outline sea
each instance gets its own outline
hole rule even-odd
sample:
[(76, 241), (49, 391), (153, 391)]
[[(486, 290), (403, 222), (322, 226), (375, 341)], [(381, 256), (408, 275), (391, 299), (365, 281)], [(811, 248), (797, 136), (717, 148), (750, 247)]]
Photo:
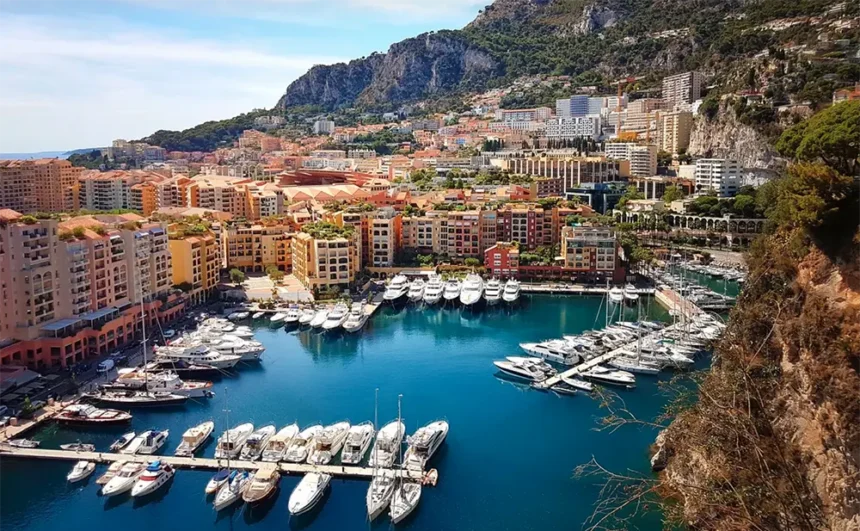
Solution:
[[(517, 344), (558, 337), (604, 326), (605, 310), (601, 297), (560, 295), (524, 295), (517, 305), (468, 310), (431, 307), (381, 308), (358, 334), (329, 333), (272, 326), (264, 319), (253, 323), (256, 338), (267, 347), (261, 362), (215, 382), (215, 397), (171, 410), (136, 410), (131, 430), (170, 429), (170, 437), (162, 452), (172, 453), (185, 429), (208, 419), (216, 422), (216, 436), (229, 426), (245, 422), (276, 425), (374, 421), (376, 389), (380, 425), (397, 418), (399, 401), (408, 433), (439, 418), (450, 422), (448, 438), (430, 463), (439, 473), (438, 485), (424, 488), (419, 507), (398, 528), (417, 530), (548, 530), (581, 528), (593, 511), (602, 486), (599, 478), (574, 479), (573, 469), (594, 459), (611, 471), (649, 475), (649, 449), (658, 431), (653, 428), (626, 424), (613, 433), (597, 430), (606, 411), (597, 398), (581, 393), (570, 397), (534, 390), (500, 376), (492, 362), (510, 355), (523, 355)], [(212, 472), (181, 469), (167, 487), (144, 499), (102, 498), (95, 480), (107, 466), (102, 464), (87, 482), (71, 485), (64, 480), (72, 462), (4, 459), (0, 467), (0, 519), (4, 531), (141, 531), (187, 529), (326, 530), (387, 529), (393, 526), (386, 514), (368, 523), (365, 508), (366, 480), (334, 478), (323, 500), (311, 513), (291, 518), (286, 503), (300, 477), (283, 477), (277, 495), (268, 504), (250, 509), (240, 505), (216, 514), (202, 492)], [(619, 391), (630, 411), (641, 419), (655, 419), (668, 399), (658, 384), (672, 377), (670, 372), (654, 377), (639, 375), (636, 389)], [(50, 424), (34, 434), (45, 449), (80, 440), (104, 450), (127, 428), (103, 430), (61, 428)], [(661, 514), (646, 511), (634, 521), (637, 529), (660, 530)], [(670, 319), (652, 299), (643, 297), (642, 311), (657, 319)], [(202, 454), (213, 456), (214, 440)], [(629, 308), (627, 318), (635, 318), (636, 310)]]

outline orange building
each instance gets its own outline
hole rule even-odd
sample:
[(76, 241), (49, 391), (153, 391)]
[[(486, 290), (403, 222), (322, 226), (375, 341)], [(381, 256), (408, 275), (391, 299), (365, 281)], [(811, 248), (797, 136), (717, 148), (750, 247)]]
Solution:
[(68, 160), (50, 159), (39, 159), (37, 160), (22, 160), (0, 161), (0, 208), (18, 209), (24, 213), (35, 211), (50, 212), (69, 212), (79, 209), (77, 198), (78, 179), (84, 168), (74, 167)]

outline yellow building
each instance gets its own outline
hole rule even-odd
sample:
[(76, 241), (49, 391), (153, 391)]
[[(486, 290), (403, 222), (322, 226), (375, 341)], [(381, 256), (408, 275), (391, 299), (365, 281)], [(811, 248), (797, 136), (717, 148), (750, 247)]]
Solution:
[(690, 139), (693, 123), (693, 117), (692, 112), (679, 111), (660, 115), (658, 122), (658, 142), (660, 149), (671, 154), (677, 154), (689, 147)]
[(221, 261), (220, 250), (215, 236), (210, 234), (195, 236), (190, 236), (169, 240), (169, 246), (173, 262), (173, 285), (189, 284), (191, 289), (188, 293), (192, 305), (204, 302), (214, 291), (219, 281)]
[(617, 243), (614, 231), (604, 227), (563, 227), (561, 234), (561, 254), (564, 267), (584, 272), (607, 274), (611, 275), (616, 270), (617, 256)]
[(157, 201), (158, 191), (155, 184), (150, 182), (146, 182), (133, 185), (129, 191), (129, 208), (140, 212), (145, 216), (150, 216), (158, 207)]
[(359, 271), (358, 260), (359, 251), (356, 244), (356, 238), (354, 230), (340, 228), (330, 224), (313, 224), (309, 232), (300, 232), (292, 239), (292, 256), (293, 274), (309, 291), (336, 287), (342, 290), (348, 288), (355, 280), (356, 273)]
[(264, 226), (260, 225), (229, 227), (226, 232), (227, 240), (227, 267), (254, 272), (264, 272), (268, 266), (274, 265), (284, 272), (289, 272), (292, 266), (291, 249), (290, 243), (293, 237), (292, 227), (285, 225)]

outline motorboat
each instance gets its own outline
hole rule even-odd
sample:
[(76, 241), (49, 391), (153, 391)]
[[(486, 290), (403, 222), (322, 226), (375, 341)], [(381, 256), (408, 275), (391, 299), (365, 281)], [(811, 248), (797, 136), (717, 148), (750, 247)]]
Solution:
[(421, 279), (417, 279), (410, 284), (407, 294), (408, 301), (416, 303), (423, 300), (425, 289), (425, 281)]
[(498, 369), (511, 376), (533, 382), (541, 382), (550, 377), (555, 375), (556, 371), (548, 366), (546, 368), (539, 364), (531, 361), (536, 358), (528, 358), (510, 357), (505, 360), (492, 362)]
[(152, 462), (140, 476), (132, 488), (131, 493), (131, 497), (141, 497), (155, 492), (169, 482), (175, 474), (175, 469), (170, 465), (157, 460)]
[(214, 429), (214, 422), (208, 421), (190, 428), (183, 433), (182, 440), (175, 451), (175, 455), (188, 457), (193, 456), (195, 452), (203, 446), (210, 437)]
[(471, 306), (480, 301), (484, 290), (484, 284), (483, 279), (478, 275), (470, 272), (466, 277), (462, 285), (459, 298), (461, 303), (465, 306)]
[(149, 431), (142, 432), (138, 434), (127, 444), (119, 450), (119, 453), (129, 455), (133, 455), (138, 453), (146, 438), (150, 436), (154, 432), (151, 430), (147, 430)]
[(622, 289), (618, 287), (614, 287), (609, 290), (609, 300), (614, 303), (622, 303), (624, 300), (624, 293)]
[(306, 462), (310, 464), (320, 465), (329, 464), (340, 451), (346, 441), (347, 435), (350, 429), (350, 422), (343, 421), (326, 427), (316, 437), (311, 451)]
[(374, 434), (373, 424), (369, 422), (366, 422), (350, 427), (343, 448), (341, 459), (342, 464), (359, 464), (368, 450)]
[[(169, 435), (169, 430), (157, 431), (152, 430), (145, 432), (138, 437), (142, 438), (142, 442), (138, 445), (136, 453), (144, 455), (154, 455), (164, 445)], [(135, 443), (133, 442), (131, 446)]]
[(451, 278), (445, 283), (443, 291), (443, 298), (445, 302), (454, 301), (458, 300), (461, 292), (462, 286), (459, 280), (455, 278)]
[(113, 461), (109, 466), (107, 470), (96, 480), (96, 484), (103, 486), (107, 484), (110, 480), (118, 474), (121, 469), (128, 461)]
[(278, 312), (277, 312), (270, 318), (270, 322), (273, 324), (279, 323), (285, 319), (287, 315), (286, 313)]
[(575, 395), (577, 392), (577, 388), (572, 386), (568, 384), (563, 380), (555, 384), (550, 387), (550, 390), (558, 394), (563, 395)]
[(138, 479), (145, 469), (147, 465), (143, 463), (133, 462), (126, 462), (121, 468), (118, 473), (103, 486), (101, 491), (104, 496), (109, 497), (119, 495), (132, 489)]
[(225, 431), (218, 439), (214, 457), (217, 459), (230, 458), (236, 458), (239, 454), (248, 437), (254, 432), (254, 426), (250, 423), (244, 423)]
[(424, 287), (424, 302), (427, 304), (436, 304), (442, 297), (442, 293), (445, 289), (445, 285), (442, 281), (442, 277), (438, 275), (433, 275)]
[(79, 442), (65, 444), (61, 444), (60, 447), (63, 450), (81, 452), (91, 452), (95, 451), (95, 445), (78, 441)]
[(178, 375), (183, 378), (221, 377), (222, 373), (222, 369), (205, 364), (196, 364), (180, 360), (169, 360), (157, 359), (144, 366), (143, 370), (148, 373), (154, 374), (169, 370), (174, 372)]
[(581, 360), (580, 356), (568, 343), (563, 340), (550, 340), (537, 343), (520, 343), (520, 347), (526, 352), (532, 355), (541, 357), (550, 361), (566, 365), (575, 365)]
[(109, 448), (113, 452), (119, 452), (130, 444), (134, 439), (137, 433), (133, 432), (128, 432), (123, 434), (120, 438), (113, 442)]
[(230, 332), (230, 335), (243, 339), (253, 338), (254, 334), (253, 330), (247, 326), (238, 326), (234, 331)]
[(412, 513), (417, 506), (420, 500), (422, 488), (420, 483), (409, 481), (401, 481), (395, 490), (390, 503), (390, 516), (393, 524), (397, 524), (404, 520), (408, 515)]
[(261, 354), (265, 351), (265, 347), (260, 342), (241, 338), (232, 334), (228, 334), (215, 339), (203, 339), (205, 346), (210, 348), (223, 355), (235, 356), (239, 356), (241, 361), (259, 361)]
[(314, 443), (315, 438), (322, 432), (323, 428), (321, 425), (313, 425), (301, 431), (293, 440), (289, 446), (284, 456), (285, 460), (290, 462), (299, 463), (304, 462), (307, 458)]
[(57, 415), (54, 418), (58, 423), (66, 425), (91, 425), (95, 426), (124, 424), (130, 422), (132, 415), (128, 412), (112, 409), (100, 409), (90, 404), (79, 404), (71, 404), (65, 408)]
[(245, 444), (242, 448), (240, 454), (240, 459), (249, 461), (253, 461), (259, 458), (265, 446), (271, 437), (275, 435), (276, 431), (275, 425), (266, 425), (254, 431), (246, 440)]
[(520, 294), (520, 284), (517, 280), (513, 279), (509, 279), (505, 284), (503, 293), (502, 294), (502, 300), (508, 303), (516, 302), (519, 298)]
[(333, 330), (341, 327), (345, 322), (349, 316), (349, 309), (345, 304), (339, 303), (330, 311), (325, 321), (323, 322), (322, 327), (325, 330)]
[(302, 314), (298, 308), (290, 308), (286, 313), (284, 321), (288, 325), (292, 325), (298, 323), (299, 320)]
[[(182, 395), (191, 398), (206, 398), (214, 396), (212, 390), (213, 384), (209, 381), (188, 381), (182, 380), (176, 372), (170, 371), (150, 374), (143, 372), (140, 376), (142, 383), (146, 390), (152, 393), (159, 393), (161, 392)], [(121, 389), (123, 386), (106, 386), (105, 389)], [(127, 377), (127, 380), (133, 382), (133, 379)]]
[(261, 460), (265, 462), (277, 462), (283, 460), (287, 450), (295, 437), (299, 432), (299, 426), (295, 423), (283, 428), (268, 440), (262, 451)]
[(634, 302), (639, 299), (639, 295), (635, 287), (631, 284), (627, 284), (623, 291), (624, 299), (629, 302)]
[(86, 479), (95, 471), (95, 463), (88, 461), (82, 460), (77, 462), (67, 476), (68, 483), (75, 483)]
[(331, 476), (327, 474), (315, 473), (310, 473), (305, 475), (293, 491), (290, 496), (288, 503), (288, 509), (291, 515), (297, 515), (302, 514), (312, 509), (319, 501), (322, 497), (331, 480)]
[(613, 359), (607, 362), (607, 365), (623, 371), (636, 374), (656, 375), (660, 373), (660, 367), (658, 366), (651, 365), (643, 361), (627, 357), (621, 356)]
[(131, 391), (110, 391), (102, 390), (96, 393), (86, 394), (83, 397), (90, 401), (103, 405), (126, 407), (161, 407), (182, 405), (188, 400), (188, 396), (165, 392)]
[(244, 491), (241, 498), (248, 504), (256, 504), (264, 500), (273, 494), (279, 484), (280, 474), (274, 467), (267, 468), (260, 468), (255, 474), (250, 484)]
[(630, 388), (635, 387), (635, 376), (628, 372), (615, 369), (611, 369), (598, 365), (580, 373), (581, 377), (612, 385), (618, 385)]
[(206, 345), (200, 344), (185, 347), (179, 346), (156, 347), (155, 352), (157, 358), (172, 361), (183, 361), (194, 364), (201, 364), (211, 366), (218, 369), (231, 369), (241, 360), (241, 356), (223, 353), (213, 349)]
[(229, 320), (234, 321), (239, 321), (247, 319), (250, 315), (250, 313), (246, 311), (241, 311), (237, 312), (231, 313), (228, 317)]
[(227, 469), (220, 469), (213, 475), (207, 483), (204, 490), (205, 494), (208, 495), (214, 494), (220, 490), (230, 479), (231, 475), (231, 471)]
[(313, 318), (310, 322), (310, 326), (314, 328), (318, 328), (322, 326), (325, 322), (328, 316), (329, 310), (322, 309), (317, 311)]
[(9, 440), (7, 444), (12, 447), (18, 448), (22, 448), (27, 449), (36, 448), (40, 445), (39, 441), (32, 440), (30, 439), (21, 438)]
[(217, 491), (213, 504), (215, 510), (218, 511), (228, 507), (237, 501), (241, 500), (243, 494), (250, 485), (253, 479), (254, 475), (246, 471), (232, 471), (227, 483)]
[(593, 384), (590, 383), (577, 378), (566, 377), (562, 376), (561, 380), (568, 385), (579, 390), (590, 392), (594, 390)]
[(502, 287), (500, 281), (494, 278), (488, 281), (485, 287), (484, 294), (484, 298), (489, 305), (494, 305), (498, 303), (501, 299)]
[(396, 478), (390, 475), (375, 475), (372, 479), (366, 495), (366, 503), (368, 516), (371, 521), (381, 514), (389, 505), (394, 493), (397, 483)]
[(373, 448), (370, 455), (368, 466), (372, 467), (389, 468), (393, 466), (397, 458), (401, 443), (405, 434), (405, 424), (401, 421), (394, 420), (390, 422), (381, 428), (377, 433)]
[(312, 309), (307, 308), (301, 311), (298, 321), (300, 325), (309, 325), (314, 318), (317, 313)]
[(449, 424), (445, 421), (435, 421), (417, 430), (413, 436), (407, 438), (407, 442), (409, 446), (404, 456), (404, 468), (412, 470), (423, 471), (427, 462), (429, 461), (444, 441), (449, 431)]
[(251, 316), (252, 319), (256, 320), (262, 318), (265, 314), (265, 312), (259, 311), (258, 311)]
[(383, 301), (392, 303), (400, 300), (405, 296), (406, 296), (409, 289), (409, 283), (406, 276), (398, 274), (390, 282), (387, 286), (383, 294)]
[(353, 304), (353, 305), (346, 320), (343, 324), (344, 330), (350, 333), (353, 333), (361, 330), (369, 318), (362, 305)]

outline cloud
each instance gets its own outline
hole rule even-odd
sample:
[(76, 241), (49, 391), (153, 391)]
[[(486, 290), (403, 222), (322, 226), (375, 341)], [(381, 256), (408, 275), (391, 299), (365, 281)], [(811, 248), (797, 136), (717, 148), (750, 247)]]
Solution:
[(114, 138), (139, 138), (159, 129), (185, 128), (207, 120), (229, 117), (255, 108), (272, 106), (289, 83), (315, 64), (336, 62), (343, 59), (335, 57), (277, 53), (251, 43), (240, 44), (185, 36), (175, 32), (139, 28), (114, 20), (104, 25), (90, 19), (75, 24), (47, 17), (7, 15), (0, 18), (0, 76), (4, 80), (0, 96), (0, 151), (30, 151), (105, 146)]

